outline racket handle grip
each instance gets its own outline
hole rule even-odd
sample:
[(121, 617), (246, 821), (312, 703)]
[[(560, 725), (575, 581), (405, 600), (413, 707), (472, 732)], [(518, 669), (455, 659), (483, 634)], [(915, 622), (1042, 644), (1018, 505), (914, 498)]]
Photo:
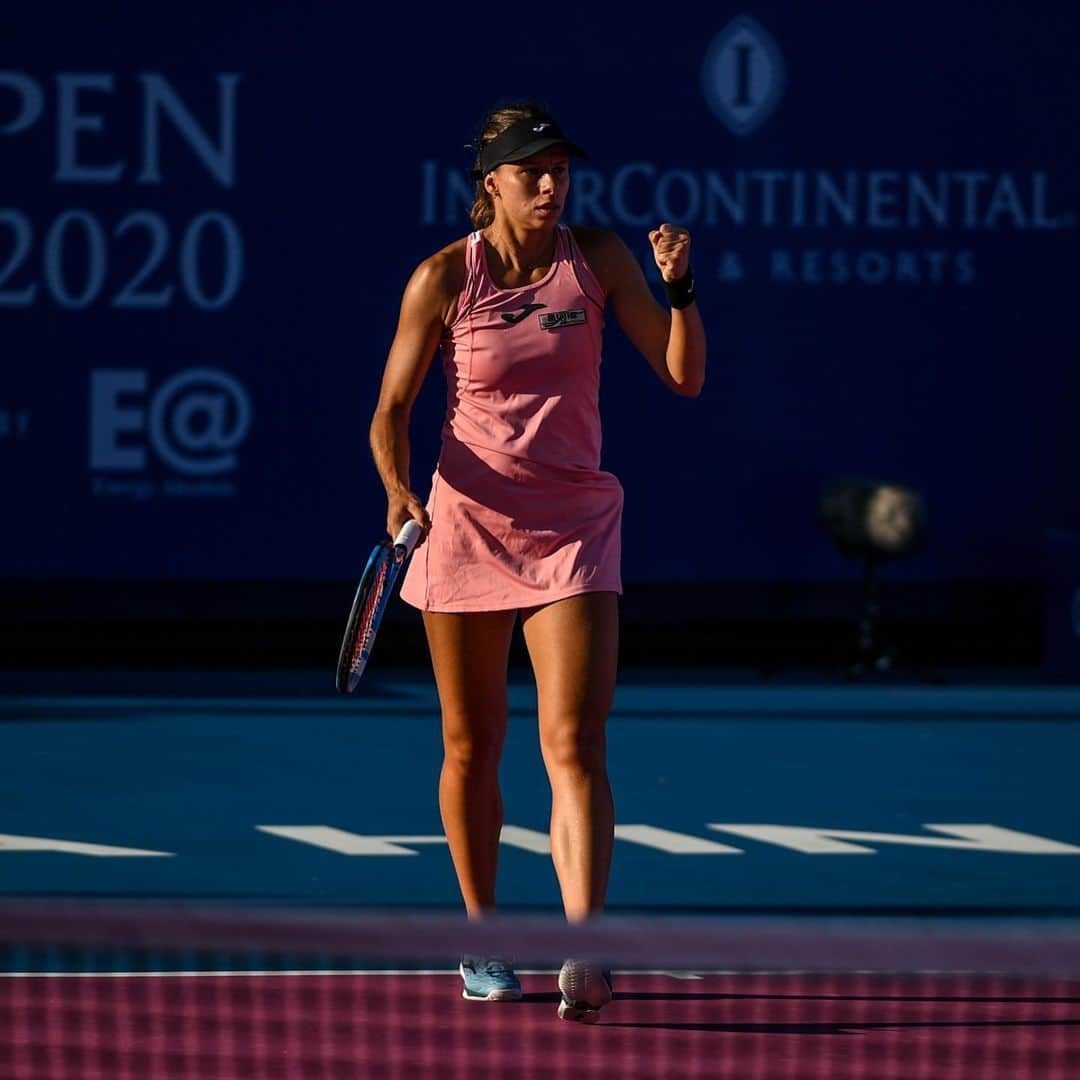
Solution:
[(422, 528), (419, 523), (410, 518), (404, 525), (397, 536), (394, 542), (395, 548), (400, 547), (404, 547), (406, 555), (410, 555), (422, 533)]

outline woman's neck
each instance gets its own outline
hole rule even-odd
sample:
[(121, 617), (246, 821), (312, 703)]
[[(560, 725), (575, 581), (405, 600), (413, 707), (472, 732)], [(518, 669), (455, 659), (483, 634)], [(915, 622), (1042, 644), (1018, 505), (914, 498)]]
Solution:
[(497, 221), (483, 230), (483, 235), (498, 258), (504, 271), (519, 275), (527, 275), (537, 268), (550, 265), (554, 257), (556, 238), (555, 228), (540, 230), (515, 230), (506, 223)]

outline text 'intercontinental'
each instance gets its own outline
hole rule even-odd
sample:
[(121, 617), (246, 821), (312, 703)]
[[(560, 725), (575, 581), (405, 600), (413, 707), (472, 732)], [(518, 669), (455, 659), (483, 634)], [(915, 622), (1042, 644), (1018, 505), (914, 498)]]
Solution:
[[(708, 231), (698, 239), (699, 266), (716, 280), (730, 284), (763, 278), (778, 284), (832, 285), (939, 284), (973, 285), (976, 280), (976, 251), (951, 245), (945, 237), (955, 233), (997, 235), (1020, 231), (1047, 232), (1075, 227), (1075, 217), (1052, 207), (1048, 173), (970, 170), (683, 169), (658, 167), (650, 162), (630, 162), (610, 173), (575, 166), (565, 217), (572, 224), (638, 230), (666, 221)], [(429, 227), (465, 225), (475, 189), (462, 172), (429, 160), (421, 165), (421, 223)], [(797, 246), (790, 234), (780, 248), (770, 236), (803, 229), (813, 245)], [(747, 238), (746, 249), (730, 246), (735, 235)]]
[[(1047, 173), (1037, 171), (1020, 177), (1009, 172), (862, 170), (753, 169), (724, 172), (715, 170), (661, 169), (648, 162), (632, 162), (608, 174), (590, 168), (576, 167), (567, 210), (567, 220), (580, 225), (650, 227), (661, 219), (684, 225), (784, 228), (862, 228), (1057, 229), (1074, 225), (1072, 215), (1054, 214), (1049, 205)], [(425, 225), (452, 225), (466, 220), (476, 189), (462, 172), (429, 160), (422, 165), (421, 222)]]

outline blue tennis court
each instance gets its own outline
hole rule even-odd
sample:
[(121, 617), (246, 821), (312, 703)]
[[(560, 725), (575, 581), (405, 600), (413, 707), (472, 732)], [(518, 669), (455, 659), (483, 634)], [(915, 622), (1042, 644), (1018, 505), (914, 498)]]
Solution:
[[(623, 680), (609, 724), (609, 763), (619, 822), (609, 905), (614, 909), (1075, 911), (1080, 893), (1080, 809), (1076, 798), (1075, 763), (1080, 755), (1080, 689), (980, 682), (942, 687), (767, 685), (720, 675), (657, 673)], [(458, 895), (439, 821), (435, 792), (441, 753), (437, 701), (429, 677), (372, 678), (361, 695), (338, 699), (321, 673), (180, 673), (97, 679), (8, 675), (0, 707), (0, 856), (4, 894), (279, 899), (366, 905), (458, 905)], [(501, 773), (506, 812), (500, 868), (500, 903), (512, 908), (557, 909), (558, 894), (547, 848), (548, 787), (538, 752), (533, 690), (524, 678), (511, 687), (511, 722)]]

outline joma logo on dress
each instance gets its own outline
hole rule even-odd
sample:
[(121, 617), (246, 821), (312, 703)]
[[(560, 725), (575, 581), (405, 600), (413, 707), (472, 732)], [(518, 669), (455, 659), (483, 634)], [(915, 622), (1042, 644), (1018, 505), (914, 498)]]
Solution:
[(508, 323), (515, 325), (519, 323), (531, 313), (547, 306), (546, 304), (540, 303), (535, 304), (526, 304), (520, 311), (511, 313), (502, 313), (501, 318)]
[[(550, 330), (568, 326), (582, 325), (586, 324), (586, 311), (582, 309), (549, 312), (538, 316), (539, 327), (544, 330)], [(545, 307), (545, 303), (527, 304), (518, 311), (510, 313), (502, 313), (501, 318), (506, 322), (512, 325), (516, 325), (523, 321), (528, 315)]]

